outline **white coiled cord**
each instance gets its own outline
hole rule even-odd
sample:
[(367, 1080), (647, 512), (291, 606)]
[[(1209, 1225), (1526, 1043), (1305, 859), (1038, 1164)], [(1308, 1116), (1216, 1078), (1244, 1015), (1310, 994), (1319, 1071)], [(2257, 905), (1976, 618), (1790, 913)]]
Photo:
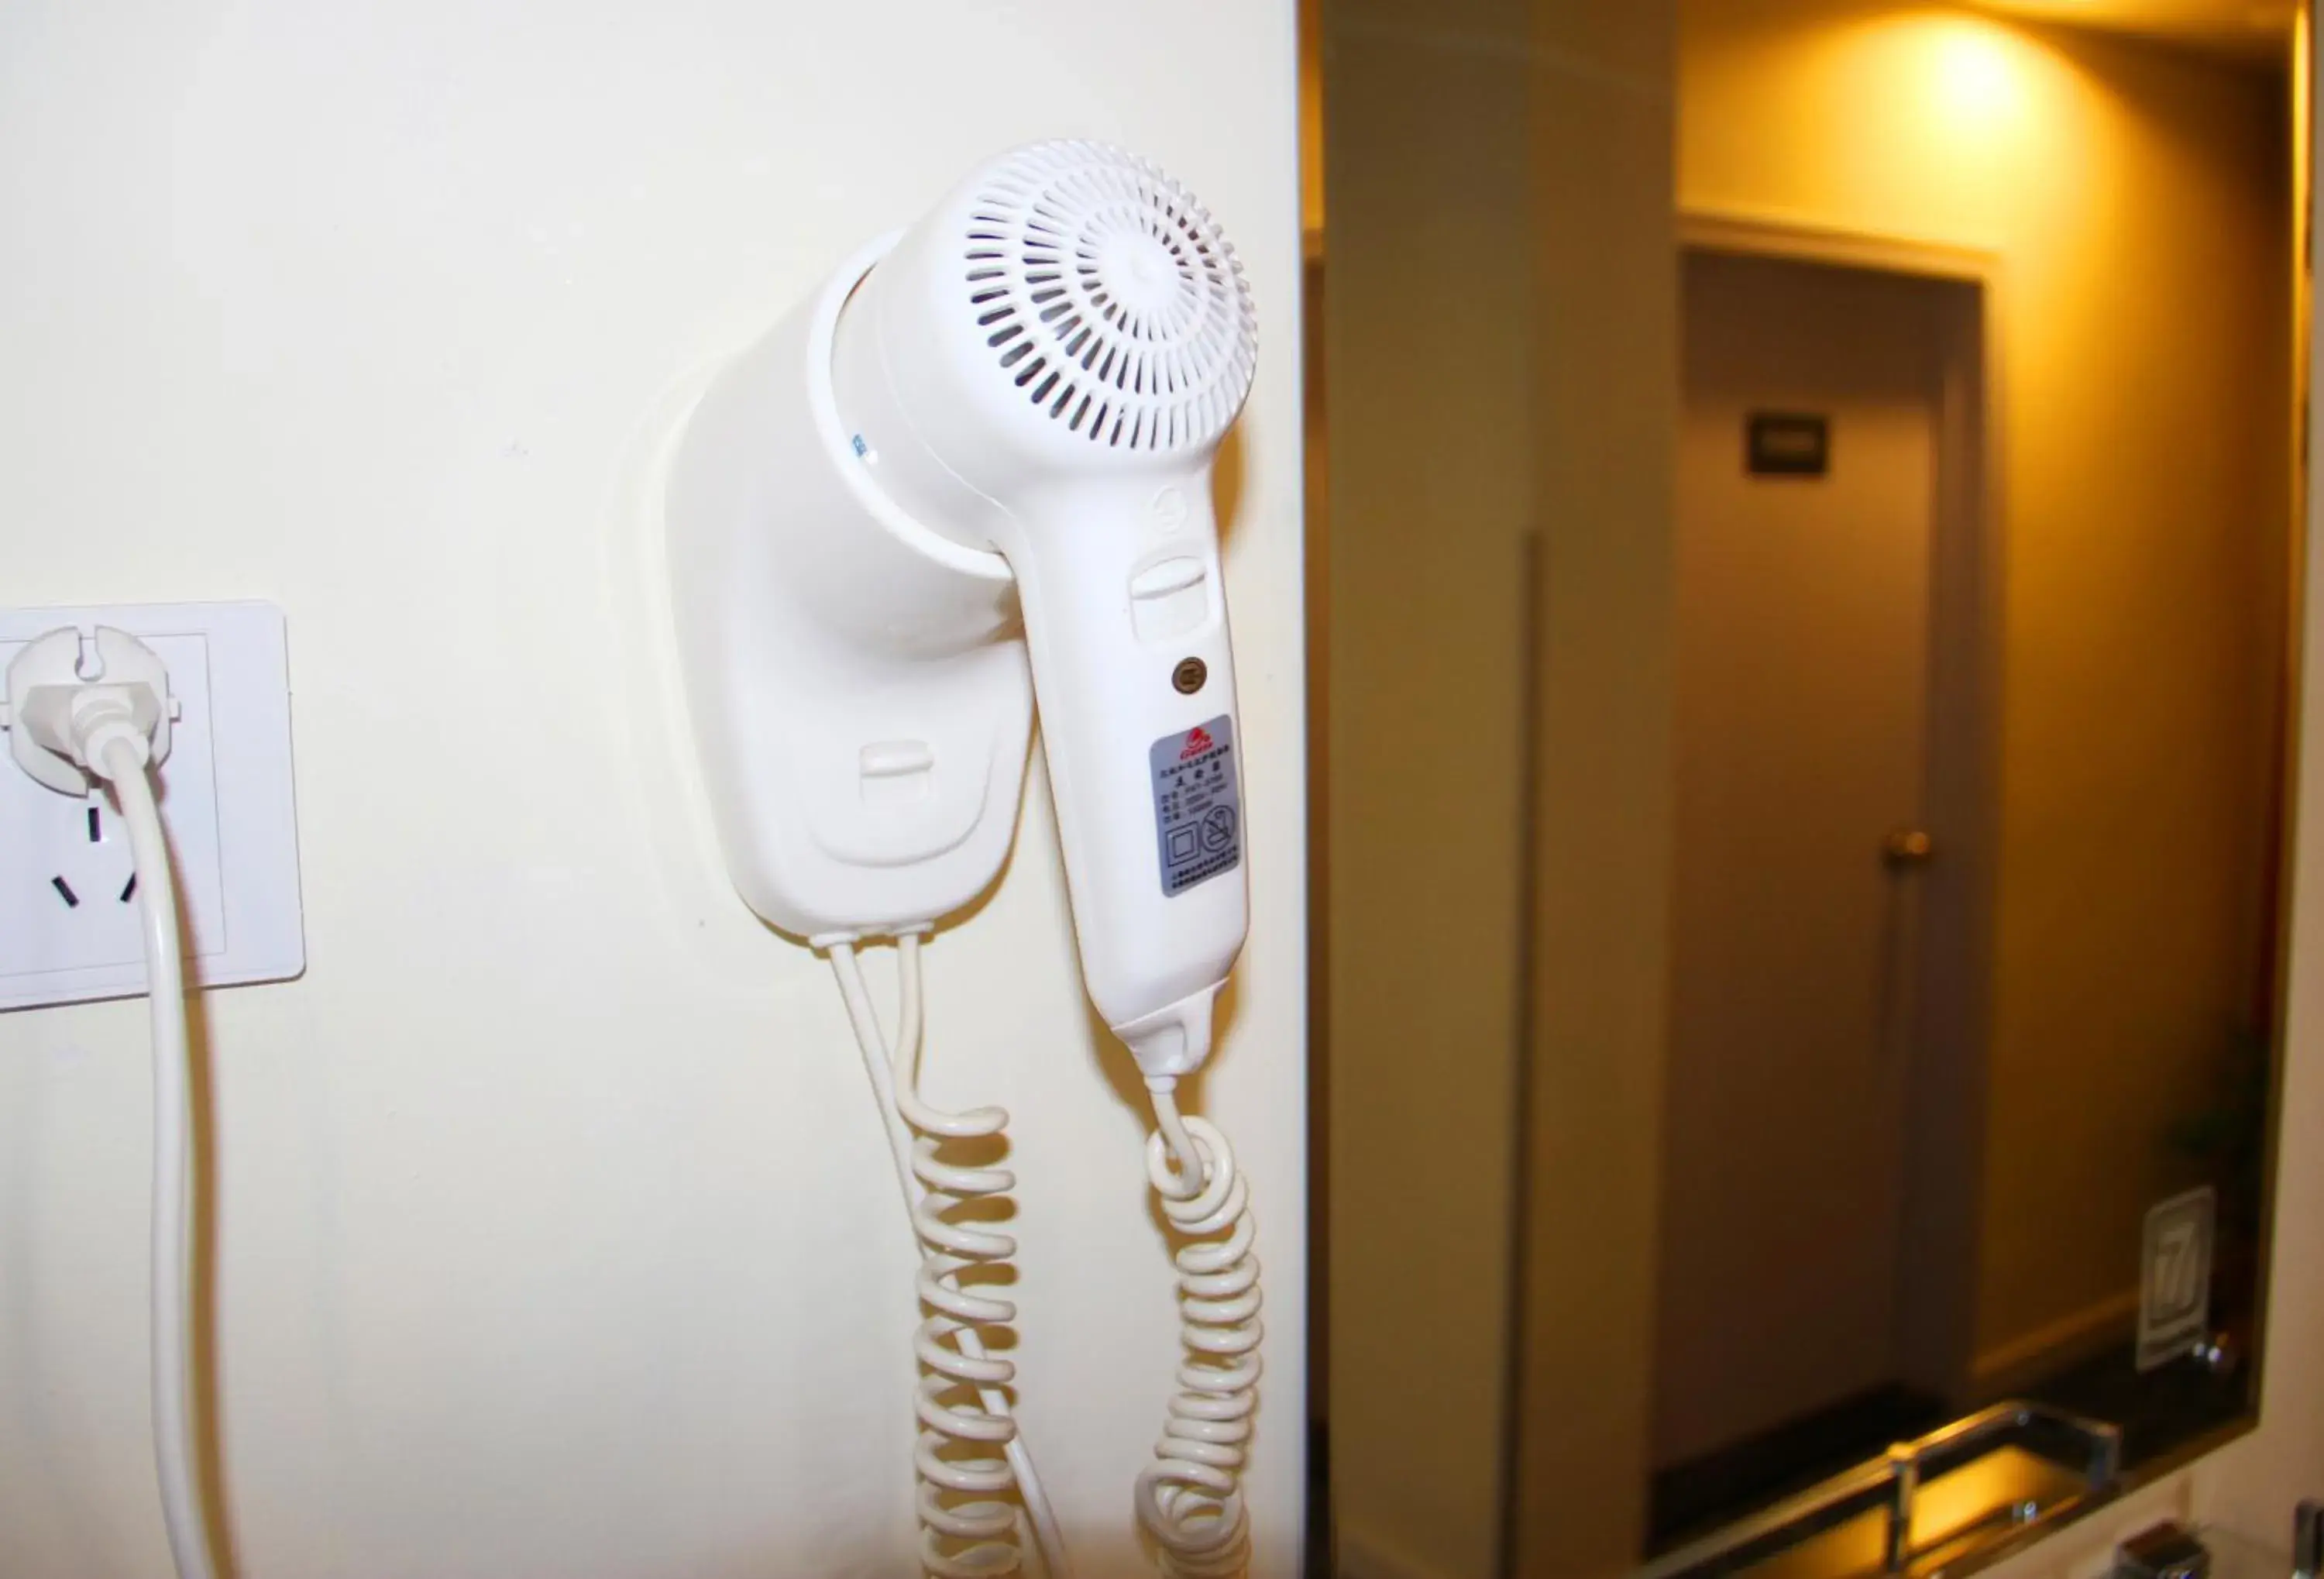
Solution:
[[(1013, 1237), (953, 1220), (954, 1208), (1013, 1189), (1013, 1174), (1001, 1168), (962, 1168), (939, 1160), (943, 1140), (993, 1137), (1004, 1131), (1009, 1114), (995, 1105), (947, 1113), (920, 1100), (916, 1079), (924, 1030), (918, 932), (899, 937), (899, 1031), (891, 1048), (880, 1029), (852, 937), (815, 939), (829, 955), (889, 1135), (899, 1180), (923, 1256), (917, 1288), (927, 1314), (915, 1337), (924, 1371), (915, 1400), (922, 1428), (916, 1445), (922, 1567), (936, 1579), (991, 1579), (1019, 1572), (1021, 1550), (1007, 1494), (1013, 1482), (1050, 1579), (1072, 1579), (1061, 1534), (1003, 1390), (1015, 1368), (988, 1355), (979, 1329), (1015, 1321), (1014, 1302), (963, 1289), (958, 1274), (1014, 1255)], [(1173, 1080), (1148, 1082), (1158, 1128), (1147, 1145), (1147, 1172), (1175, 1233), (1185, 1356), (1155, 1460), (1138, 1476), (1136, 1515), (1155, 1545), (1163, 1579), (1231, 1579), (1249, 1564), (1249, 1518), (1239, 1482), (1258, 1399), (1261, 1298), (1248, 1187), (1223, 1133), (1209, 1121), (1179, 1113)], [(1002, 1449), (1002, 1456), (947, 1456), (960, 1443)], [(947, 1401), (966, 1388), (981, 1408)]]
[(1203, 1118), (1180, 1115), (1170, 1080), (1148, 1084), (1158, 1128), (1147, 1145), (1148, 1172), (1164, 1214), (1184, 1242), (1176, 1251), (1185, 1355), (1154, 1463), (1140, 1473), (1134, 1495), (1139, 1519), (1156, 1544), (1165, 1579), (1225, 1579), (1244, 1570), (1249, 1558), (1249, 1520), (1239, 1479), (1256, 1407), (1262, 1325), (1258, 1317), (1261, 1299), (1248, 1188), (1222, 1132)]
[[(1013, 1364), (988, 1355), (979, 1328), (1014, 1321), (1014, 1302), (964, 1289), (958, 1274), (1014, 1255), (1012, 1236), (953, 1220), (954, 1208), (1011, 1190), (1014, 1176), (1003, 1168), (962, 1168), (939, 1159), (942, 1141), (998, 1136), (1009, 1122), (1005, 1109), (989, 1105), (954, 1114), (927, 1105), (917, 1094), (917, 1072), (924, 1030), (918, 933), (899, 937), (899, 1026), (892, 1050), (881, 1032), (852, 938), (825, 942), (880, 1106), (908, 1213), (923, 1254), (917, 1291), (927, 1314), (914, 1339), (923, 1371), (915, 1399), (921, 1427), (915, 1451), (922, 1568), (936, 1579), (995, 1579), (1021, 1571), (1015, 1506), (1005, 1499), (1014, 1484), (1052, 1579), (1069, 1579), (1062, 1536), (1002, 1389), (1013, 1379)], [(952, 1401), (963, 1389), (972, 1392), (977, 1408)], [(958, 1454), (962, 1443), (987, 1449), (983, 1454)]]

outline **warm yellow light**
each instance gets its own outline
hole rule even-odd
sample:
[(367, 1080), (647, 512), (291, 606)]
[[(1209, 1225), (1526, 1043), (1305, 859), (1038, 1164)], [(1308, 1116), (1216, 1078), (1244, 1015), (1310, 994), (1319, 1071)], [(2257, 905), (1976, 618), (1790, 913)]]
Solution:
[(1933, 39), (1937, 107), (1950, 121), (1978, 125), (1988, 125), (2014, 112), (2019, 105), (2020, 87), (2007, 36), (1996, 27), (1966, 22), (1947, 28)]

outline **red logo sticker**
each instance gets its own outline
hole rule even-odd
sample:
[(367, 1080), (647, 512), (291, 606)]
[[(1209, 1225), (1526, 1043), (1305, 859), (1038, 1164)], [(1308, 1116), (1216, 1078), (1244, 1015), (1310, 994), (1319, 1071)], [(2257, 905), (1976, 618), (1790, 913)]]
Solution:
[(1185, 761), (1212, 749), (1216, 742), (1205, 729), (1198, 725), (1189, 732), (1185, 743), (1179, 754), (1179, 760)]

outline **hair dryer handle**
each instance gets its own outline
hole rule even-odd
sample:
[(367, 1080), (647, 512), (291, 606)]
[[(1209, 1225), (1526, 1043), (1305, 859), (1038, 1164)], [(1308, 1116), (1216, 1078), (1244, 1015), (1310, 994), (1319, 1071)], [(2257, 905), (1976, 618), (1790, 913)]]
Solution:
[(1185, 1074), (1209, 1051), (1211, 1002), (1231, 970), (1246, 934), (1248, 911), (1240, 760), (1231, 656), (1216, 537), (1203, 477), (1124, 491), (1122, 485), (1064, 489), (1042, 501), (1041, 519), (1020, 521), (1024, 540), (1000, 544), (1018, 577), (1040, 722), (1086, 986), (1093, 1003), (1150, 1076)]

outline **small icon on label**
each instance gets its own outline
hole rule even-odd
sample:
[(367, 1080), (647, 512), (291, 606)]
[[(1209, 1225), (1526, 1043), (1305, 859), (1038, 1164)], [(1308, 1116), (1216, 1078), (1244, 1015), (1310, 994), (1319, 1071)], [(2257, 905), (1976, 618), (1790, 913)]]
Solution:
[(1172, 830), (1168, 836), (1167, 859), (1170, 865), (1176, 866), (1194, 860), (1198, 854), (1196, 827), (1188, 826)]
[(1214, 743), (1213, 737), (1203, 727), (1198, 725), (1188, 732), (1185, 744), (1179, 754), (1180, 761), (1186, 761), (1212, 749)]
[(1204, 817), (1202, 830), (1202, 841), (1207, 850), (1215, 853), (1227, 849), (1233, 842), (1236, 826), (1235, 812), (1229, 806), (1213, 807)]

